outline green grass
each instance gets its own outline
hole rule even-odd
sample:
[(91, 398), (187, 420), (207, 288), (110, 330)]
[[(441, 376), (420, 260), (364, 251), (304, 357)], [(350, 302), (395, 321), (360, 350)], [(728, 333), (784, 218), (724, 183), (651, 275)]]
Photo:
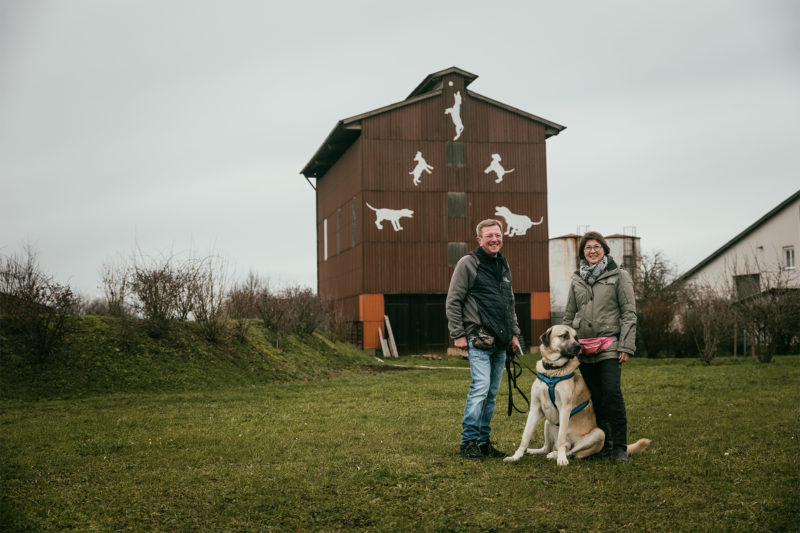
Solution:
[(195, 322), (175, 322), (169, 335), (161, 339), (152, 339), (146, 334), (140, 321), (132, 321), (125, 330), (118, 319), (109, 317), (81, 316), (75, 318), (73, 329), (61, 350), (42, 363), (31, 363), (20, 338), (2, 327), (6, 324), (0, 317), (0, 399), (25, 399), (30, 400), (83, 397), (123, 392), (178, 392), (249, 386), (269, 382), (316, 379), (337, 373), (344, 368), (371, 363), (375, 360), (349, 344), (335, 343), (318, 334), (298, 338), (290, 335), (283, 350), (275, 349), (275, 335), (261, 327), (253, 326), (245, 342), (238, 342), (229, 334), (216, 344), (206, 341)]
[[(470, 377), (462, 360), (437, 361), (432, 365), (465, 367), (454, 369), (343, 370), (333, 378), (302, 383), (233, 383), (207, 390), (105, 394), (80, 398), (31, 401), (8, 399), (0, 402), (1, 524), (9, 531), (276, 531), (311, 530), (412, 531), (799, 531), (800, 516), (800, 356), (777, 357), (772, 365), (724, 358), (708, 366), (693, 360), (632, 360), (623, 370), (623, 386), (628, 409), (630, 440), (651, 437), (651, 448), (622, 467), (605, 462), (572, 460), (564, 469), (540, 456), (527, 456), (515, 464), (499, 461), (465, 462), (457, 456), (461, 417)], [(493, 425), (497, 447), (511, 453), (525, 424), (524, 415), (505, 416), (506, 388), (504, 381)], [(533, 376), (526, 370), (521, 385), (529, 389)], [(392, 363), (420, 364), (429, 362), (402, 358)], [(541, 426), (534, 441), (541, 442)]]

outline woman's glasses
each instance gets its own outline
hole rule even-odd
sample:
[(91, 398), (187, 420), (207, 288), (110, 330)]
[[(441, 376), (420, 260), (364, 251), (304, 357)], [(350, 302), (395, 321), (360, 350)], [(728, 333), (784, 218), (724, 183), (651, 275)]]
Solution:
[(603, 247), (600, 245), (590, 245), (592, 246), (587, 246), (583, 249), (586, 251), (597, 251), (601, 249)]

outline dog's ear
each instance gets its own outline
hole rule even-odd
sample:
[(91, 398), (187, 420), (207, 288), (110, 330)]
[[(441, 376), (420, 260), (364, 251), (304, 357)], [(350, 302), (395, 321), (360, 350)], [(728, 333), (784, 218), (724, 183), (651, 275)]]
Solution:
[(550, 336), (552, 329), (552, 327), (546, 330), (540, 337), (540, 342), (546, 346), (550, 346)]

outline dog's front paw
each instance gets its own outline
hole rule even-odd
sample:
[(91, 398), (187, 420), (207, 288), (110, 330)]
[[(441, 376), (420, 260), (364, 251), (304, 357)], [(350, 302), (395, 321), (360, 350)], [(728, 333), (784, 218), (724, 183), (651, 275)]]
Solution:
[(513, 456), (509, 456), (504, 458), (503, 460), (506, 462), (517, 462), (521, 457), (521, 455), (514, 454)]
[(557, 464), (560, 466), (567, 466), (569, 463), (565, 453), (559, 453), (558, 456), (557, 460)]

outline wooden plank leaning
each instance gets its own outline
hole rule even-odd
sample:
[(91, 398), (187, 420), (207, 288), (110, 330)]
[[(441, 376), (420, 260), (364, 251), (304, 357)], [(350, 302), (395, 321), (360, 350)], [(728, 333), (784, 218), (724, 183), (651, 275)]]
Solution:
[(391, 357), (391, 353), (389, 352), (389, 348), (386, 340), (383, 335), (381, 328), (378, 328), (378, 332), (379, 334), (382, 352), (382, 356), (385, 358), (387, 357)]
[(388, 334), (387, 336), (389, 340), (391, 351), (391, 353), (394, 358), (398, 358), (399, 356), (392, 329), (388, 315), (384, 315), (385, 320), (386, 328)]

